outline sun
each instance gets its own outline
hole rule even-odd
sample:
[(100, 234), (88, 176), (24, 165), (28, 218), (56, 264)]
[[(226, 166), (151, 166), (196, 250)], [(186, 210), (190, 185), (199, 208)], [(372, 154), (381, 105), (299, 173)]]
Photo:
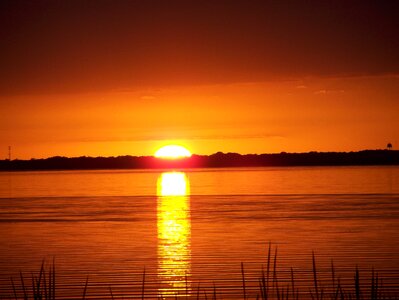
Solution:
[(191, 152), (189, 150), (182, 146), (176, 145), (168, 145), (162, 147), (156, 151), (155, 156), (155, 157), (159, 158), (172, 159), (176, 159), (180, 158), (189, 157), (191, 156)]

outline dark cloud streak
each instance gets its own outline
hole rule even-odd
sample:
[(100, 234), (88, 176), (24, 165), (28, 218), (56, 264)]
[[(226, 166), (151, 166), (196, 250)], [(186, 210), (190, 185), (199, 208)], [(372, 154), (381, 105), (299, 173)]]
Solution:
[(85, 1), (81, 0), (33, 1), (13, 1), (1, 1), (0, 8), (0, 95), (86, 92), (138, 87), (218, 83), (293, 78), (309, 76), (374, 75), (399, 72), (398, 1), (192, 1), (162, 0), (128, 1)]

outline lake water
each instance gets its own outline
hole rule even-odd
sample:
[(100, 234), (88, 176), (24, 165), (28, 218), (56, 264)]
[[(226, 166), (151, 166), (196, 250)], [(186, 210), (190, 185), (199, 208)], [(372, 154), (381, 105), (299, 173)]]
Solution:
[(110, 287), (114, 298), (141, 298), (144, 278), (144, 296), (150, 298), (195, 295), (200, 290), (200, 299), (212, 299), (215, 287), (217, 299), (243, 299), (241, 263), (243, 263), (247, 298), (256, 299), (262, 267), (266, 267), (269, 241), (273, 252), (277, 249), (277, 273), (281, 287), (289, 284), (293, 267), (296, 286), (306, 294), (312, 281), (312, 250), (315, 254), (320, 284), (326, 284), (331, 279), (330, 266), (333, 259), (337, 275), (341, 276), (343, 285), (353, 280), (354, 269), (359, 266), (361, 283), (367, 284), (372, 266), (384, 279), (384, 287), (398, 294), (399, 278), (399, 167), (382, 167), (344, 167), (203, 169), (174, 172), (135, 170), (32, 172), (0, 172), (0, 298), (7, 299), (13, 296), (10, 277), (14, 278), (15, 285), (20, 289), (19, 272), (22, 271), (29, 287), (31, 272), (38, 273), (43, 258), (49, 266), (54, 258), (56, 267), (57, 297), (68, 299), (81, 298), (88, 275), (87, 298), (100, 299), (111, 298)]

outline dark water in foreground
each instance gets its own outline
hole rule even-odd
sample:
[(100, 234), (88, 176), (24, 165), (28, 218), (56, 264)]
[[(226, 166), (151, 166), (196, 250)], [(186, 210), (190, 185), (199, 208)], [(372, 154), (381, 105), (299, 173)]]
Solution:
[(29, 172), (0, 173), (0, 297), (5, 298), (12, 296), (10, 277), (18, 281), (20, 269), (28, 277), (39, 270), (43, 257), (50, 263), (55, 256), (57, 272), (57, 295), (69, 298), (82, 295), (84, 283), (89, 274), (88, 298), (109, 298), (111, 285), (114, 296), (141, 297), (141, 287), (144, 267), (146, 276), (146, 295), (153, 297), (196, 292), (198, 283), (212, 293), (214, 283), (222, 299), (232, 299), (238, 294), (242, 295), (240, 263), (244, 263), (248, 294), (254, 299), (256, 292), (250, 288), (257, 286), (262, 264), (266, 265), (268, 242), (278, 249), (278, 269), (281, 282), (289, 281), (291, 266), (295, 272), (298, 286), (306, 292), (311, 279), (311, 252), (315, 251), (320, 279), (327, 278), (332, 258), (340, 276), (352, 280), (355, 266), (368, 278), (373, 267), (384, 275), (384, 285), (394, 290), (399, 284), (399, 167), (314, 167), (310, 168), (276, 168), (195, 170), (187, 172), (119, 171)]

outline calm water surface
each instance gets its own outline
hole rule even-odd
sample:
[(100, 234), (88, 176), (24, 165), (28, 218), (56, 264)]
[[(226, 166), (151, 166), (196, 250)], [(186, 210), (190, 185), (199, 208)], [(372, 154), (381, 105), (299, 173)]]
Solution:
[(291, 266), (298, 279), (297, 285), (307, 291), (311, 273), (311, 252), (315, 251), (320, 278), (326, 280), (332, 259), (342, 279), (352, 278), (355, 267), (368, 276), (372, 267), (384, 274), (384, 284), (394, 290), (399, 283), (399, 167), (322, 167), (298, 168), (204, 169), (180, 172), (144, 171), (93, 171), (0, 173), (0, 298), (12, 297), (10, 277), (18, 281), (20, 270), (30, 278), (30, 272), (38, 272), (43, 258), (49, 263), (55, 258), (57, 273), (57, 295), (68, 299), (81, 296), (87, 274), (89, 278), (88, 298), (99, 299), (110, 298), (110, 286), (115, 297), (140, 298), (144, 271), (146, 297), (153, 298), (196, 293), (198, 284), (211, 295), (215, 284), (218, 296), (224, 299), (241, 298), (241, 261), (244, 265), (249, 297), (255, 298), (262, 265), (266, 265), (269, 242), (278, 250), (278, 273), (282, 284), (289, 279)]

